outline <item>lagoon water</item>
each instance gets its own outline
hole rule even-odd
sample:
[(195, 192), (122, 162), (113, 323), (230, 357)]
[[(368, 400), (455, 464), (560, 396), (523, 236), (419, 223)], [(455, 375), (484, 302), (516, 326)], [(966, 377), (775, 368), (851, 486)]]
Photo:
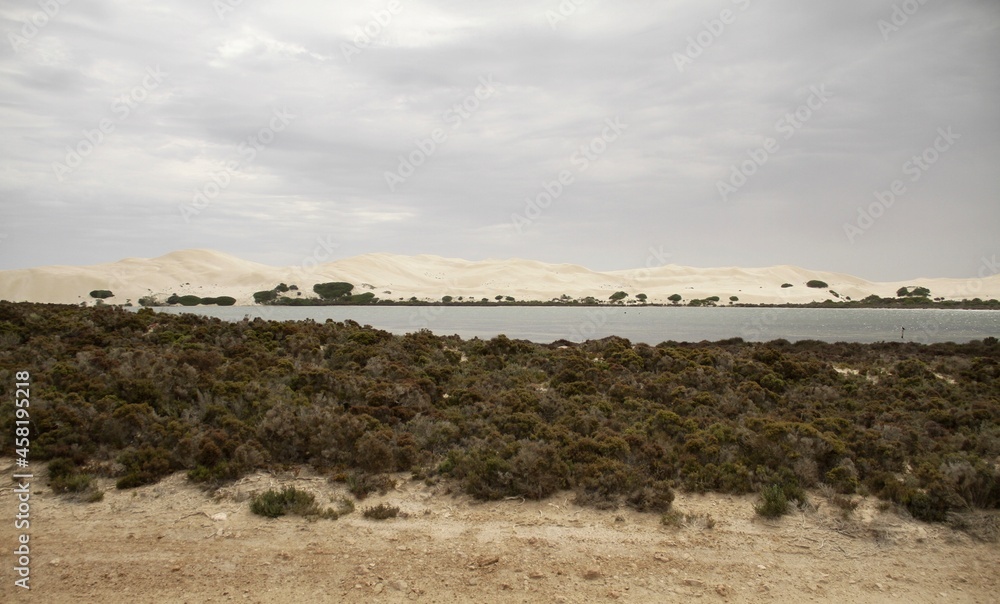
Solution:
[(921, 343), (960, 342), (1000, 336), (1000, 311), (983, 311), (943, 309), (848, 309), (699, 307), (541, 307), (507, 306), (472, 307), (450, 306), (342, 306), (286, 307), (277, 306), (229, 307), (201, 307), (165, 307), (156, 310), (169, 313), (186, 312), (236, 321), (245, 317), (284, 321), (310, 319), (317, 322), (351, 320), (396, 334), (428, 329), (436, 334), (488, 339), (502, 333), (512, 338), (546, 343), (561, 339), (577, 342), (614, 335), (653, 345), (666, 341), (714, 341), (737, 337), (750, 341), (767, 341), (781, 338), (791, 341), (810, 339), (831, 342), (913, 341)]

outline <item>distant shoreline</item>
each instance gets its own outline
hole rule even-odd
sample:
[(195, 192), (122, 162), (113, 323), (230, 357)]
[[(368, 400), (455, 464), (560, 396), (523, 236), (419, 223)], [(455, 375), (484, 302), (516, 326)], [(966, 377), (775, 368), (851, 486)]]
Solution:
[[(650, 303), (644, 304), (611, 304), (605, 303), (522, 301), (508, 302), (449, 302), (380, 300), (369, 303), (335, 302), (313, 299), (308, 299), (291, 303), (275, 302), (266, 304), (234, 305), (248, 308), (269, 307), (320, 307), (324, 306), (375, 307), (473, 307), (477, 308), (490, 307), (544, 307), (567, 308), (583, 307), (588, 308), (634, 309), (651, 308), (744, 308), (877, 309), (911, 310), (916, 309), (979, 310), (1000, 310), (1000, 300), (964, 301), (918, 302), (913, 301), (899, 302), (866, 303), (859, 301), (833, 301), (804, 303), (754, 304), (747, 303), (675, 304)], [(195, 308), (206, 305), (156, 304), (149, 307), (160, 308)], [(108, 304), (116, 306), (130, 306), (128, 305)]]

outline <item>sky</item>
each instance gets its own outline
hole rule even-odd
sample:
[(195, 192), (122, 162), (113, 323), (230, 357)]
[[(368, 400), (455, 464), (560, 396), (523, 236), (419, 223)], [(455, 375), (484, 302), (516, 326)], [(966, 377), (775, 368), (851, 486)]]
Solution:
[(795, 265), (887, 281), (921, 277), (982, 277), (1000, 271), (1000, 3), (995, 0), (827, 0), (523, 1), (383, 0), (342, 3), (259, 0), (32, 0), (10, 0), (0, 7), (0, 270), (56, 264), (91, 264), (206, 247), (271, 265), (290, 266), (375, 252), (480, 259), (523, 258), (609, 270), (677, 264), (697, 267)]

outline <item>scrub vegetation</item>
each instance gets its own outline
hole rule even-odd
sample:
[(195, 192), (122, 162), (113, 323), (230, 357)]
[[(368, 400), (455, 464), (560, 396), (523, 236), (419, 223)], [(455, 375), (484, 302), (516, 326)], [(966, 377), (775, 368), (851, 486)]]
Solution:
[[(668, 513), (676, 490), (761, 494), (760, 513), (774, 516), (806, 498), (803, 489), (822, 487), (840, 493), (877, 495), (922, 520), (945, 521), (949, 512), (1000, 506), (1000, 349), (995, 338), (964, 344), (830, 344), (802, 341), (634, 344), (617, 336), (578, 345), (562, 342), (544, 346), (501, 336), (488, 340), (436, 336), (425, 330), (401, 336), (347, 322), (272, 322), (259, 319), (230, 322), (188, 314), (0, 302), (0, 448), (14, 450), (14, 373), (31, 371), (31, 460), (50, 462), (54, 490), (87, 492), (92, 476), (114, 476), (120, 489), (150, 484), (177, 470), (211, 488), (258, 469), (306, 464), (364, 494), (393, 484), (386, 474), (404, 471), (423, 481), (446, 481), (480, 500), (516, 497), (543, 499), (562, 489), (574, 490), (579, 503), (600, 508), (626, 507)], [(300, 494), (276, 492), (260, 503), (263, 513), (311, 508)]]

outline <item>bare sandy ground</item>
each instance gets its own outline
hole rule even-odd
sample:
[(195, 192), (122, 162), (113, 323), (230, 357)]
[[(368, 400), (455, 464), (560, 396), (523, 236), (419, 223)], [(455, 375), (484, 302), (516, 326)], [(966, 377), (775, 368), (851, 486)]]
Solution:
[[(482, 503), (448, 493), (445, 485), (429, 486), (400, 475), (396, 489), (358, 503), (357, 511), (338, 520), (264, 519), (249, 512), (248, 494), (289, 484), (313, 492), (323, 504), (346, 494), (343, 488), (305, 470), (300, 473), (255, 474), (211, 497), (177, 474), (155, 485), (129, 491), (115, 491), (110, 480), (102, 479), (103, 502), (80, 504), (53, 495), (36, 476), (31, 495), (31, 592), (15, 587), (11, 550), (15, 545), (16, 497), (6, 481), (0, 494), (2, 557), (1, 602), (105, 602), (109, 603), (180, 602), (544, 602), (548, 603), (623, 602), (1000, 602), (1000, 549), (948, 528), (905, 519), (867, 500), (847, 518), (818, 493), (811, 494), (815, 508), (769, 522), (754, 516), (752, 497), (678, 495), (674, 510), (714, 518), (714, 528), (697, 519), (677, 527), (662, 526), (659, 516), (626, 510), (602, 511), (575, 506), (568, 492), (542, 502), (510, 501)], [(378, 522), (363, 518), (362, 509), (383, 501), (399, 507), (407, 516)], [(9, 458), (0, 460), (6, 476), (14, 472)]]

